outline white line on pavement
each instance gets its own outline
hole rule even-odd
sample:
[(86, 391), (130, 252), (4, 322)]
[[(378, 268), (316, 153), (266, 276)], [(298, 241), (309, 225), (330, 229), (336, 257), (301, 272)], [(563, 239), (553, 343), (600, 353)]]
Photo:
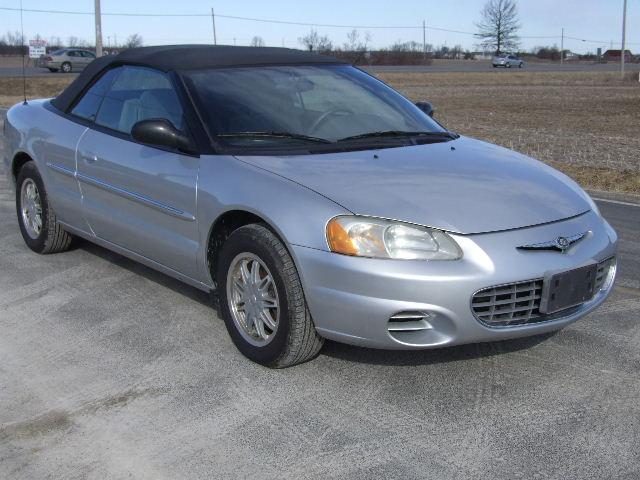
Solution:
[(623, 205), (627, 206), (640, 207), (640, 204), (639, 204), (628, 202), (623, 201), (606, 199), (593, 197), (593, 200), (600, 202), (603, 202), (616, 204)]

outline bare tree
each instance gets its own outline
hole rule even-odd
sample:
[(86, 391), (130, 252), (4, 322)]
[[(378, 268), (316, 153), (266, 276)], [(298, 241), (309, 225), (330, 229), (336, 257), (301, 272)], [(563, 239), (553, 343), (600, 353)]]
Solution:
[(73, 36), (69, 36), (67, 40), (67, 46), (70, 47), (77, 47), (79, 43), (79, 41), (78, 37)]
[(251, 41), (250, 45), (253, 47), (264, 47), (265, 45), (265, 43), (261, 36), (254, 36)]
[(312, 29), (307, 35), (298, 38), (299, 43), (303, 45), (310, 51), (316, 49), (319, 42), (319, 36), (318, 32)]
[(347, 33), (347, 42), (344, 43), (344, 50), (352, 52), (366, 52), (368, 48), (368, 45), (371, 40), (371, 36), (369, 32), (365, 32), (363, 40), (360, 39), (360, 35), (358, 30), (354, 29)]
[(13, 32), (8, 31), (6, 37), (6, 43), (11, 46), (22, 46), (24, 43), (21, 32), (17, 31)]
[(359, 41), (359, 34), (358, 30), (354, 29), (347, 33), (347, 41), (344, 45), (344, 49), (347, 51), (356, 51)]
[(515, 33), (520, 29), (520, 25), (517, 14), (517, 8), (515, 0), (488, 0), (481, 12), (481, 20), (476, 25), (479, 31), (476, 35), (481, 41), (482, 44), (485, 48), (493, 50), (498, 54), (504, 51), (517, 49), (519, 45), (519, 38)]
[(125, 42), (125, 47), (128, 48), (132, 48), (139, 47), (143, 45), (143, 38), (138, 34), (133, 34), (129, 36)]
[(310, 51), (329, 51), (333, 49), (333, 45), (330, 39), (326, 35), (321, 37), (318, 32), (312, 29), (309, 34), (299, 38), (298, 41), (303, 45)]
[(48, 43), (50, 47), (61, 47), (63, 44), (62, 39), (58, 36), (51, 36), (49, 39)]

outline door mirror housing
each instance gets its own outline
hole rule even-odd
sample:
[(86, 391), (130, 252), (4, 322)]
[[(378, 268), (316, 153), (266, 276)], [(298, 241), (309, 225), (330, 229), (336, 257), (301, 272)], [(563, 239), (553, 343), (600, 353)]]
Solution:
[(183, 133), (174, 127), (172, 123), (165, 119), (148, 119), (137, 122), (133, 127), (131, 133), (132, 138), (138, 142), (154, 146), (164, 147), (188, 153), (194, 153), (190, 139)]
[(421, 111), (422, 111), (426, 114), (431, 117), (433, 117), (435, 112), (435, 108), (430, 102), (426, 101), (420, 101), (415, 104)]

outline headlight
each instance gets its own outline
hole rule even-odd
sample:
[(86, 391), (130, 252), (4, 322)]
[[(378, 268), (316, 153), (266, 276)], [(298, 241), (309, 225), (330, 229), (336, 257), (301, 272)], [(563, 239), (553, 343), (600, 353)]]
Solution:
[(375, 218), (352, 216), (340, 216), (332, 219), (327, 225), (327, 239), (330, 251), (347, 255), (378, 258), (433, 260), (456, 260), (462, 258), (462, 252), (456, 242), (447, 234), (440, 230), (393, 221)]

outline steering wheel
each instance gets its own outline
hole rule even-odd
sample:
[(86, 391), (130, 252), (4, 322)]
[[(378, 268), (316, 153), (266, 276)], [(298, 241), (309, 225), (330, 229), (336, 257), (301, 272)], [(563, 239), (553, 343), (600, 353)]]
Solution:
[(340, 115), (342, 114), (351, 115), (353, 112), (343, 109), (333, 109), (335, 110), (330, 110), (324, 113), (311, 125), (309, 129), (310, 133), (314, 133), (330, 116), (335, 115)]

